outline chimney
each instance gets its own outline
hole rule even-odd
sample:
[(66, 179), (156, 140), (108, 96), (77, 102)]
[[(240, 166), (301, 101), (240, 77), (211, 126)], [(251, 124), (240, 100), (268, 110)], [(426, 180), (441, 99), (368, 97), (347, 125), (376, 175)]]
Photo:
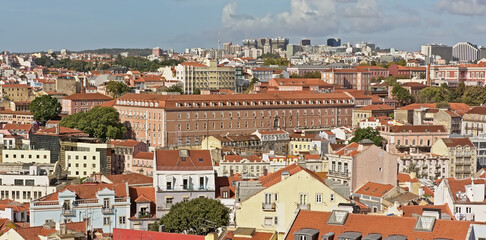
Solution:
[(58, 135), (60, 134), (60, 126), (58, 123), (56, 126), (56, 133), (55, 131), (56, 135)]
[(431, 86), (430, 77), (430, 62), (427, 66), (426, 73), (426, 84), (427, 86)]

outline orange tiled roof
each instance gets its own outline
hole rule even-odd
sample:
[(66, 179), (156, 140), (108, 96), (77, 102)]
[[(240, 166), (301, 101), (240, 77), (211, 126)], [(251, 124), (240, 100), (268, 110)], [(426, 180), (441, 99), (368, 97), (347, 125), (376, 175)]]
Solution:
[(391, 235), (401, 235), (405, 236), (409, 239), (464, 239), (468, 236), (469, 226), (474, 222), (462, 221), (444, 220), (438, 219), (435, 224), (432, 232), (414, 230), (417, 222), (417, 218), (363, 214), (349, 214), (344, 225), (340, 225), (328, 224), (327, 221), (332, 214), (329, 212), (322, 212), (301, 210), (298, 214), (287, 235), (286, 240), (293, 240), (294, 233), (304, 228), (311, 228), (319, 230), (318, 240), (325, 234), (329, 232), (334, 232), (336, 237), (345, 232), (351, 231), (360, 232), (364, 236), (373, 233), (379, 233), (385, 238)]
[(398, 173), (397, 178), (398, 182), (418, 182), (418, 179), (416, 178), (410, 178), (412, 177), (408, 174), (404, 173)]
[(131, 139), (120, 140), (116, 139), (118, 140), (113, 140), (109, 142), (115, 146), (130, 147), (134, 147), (142, 142), (140, 141), (139, 141)]
[(270, 240), (274, 239), (274, 237), (275, 233), (267, 232), (260, 232), (256, 231), (250, 238), (246, 236), (242, 236), (236, 235), (235, 237), (235, 231), (227, 231), (224, 237), (220, 239), (227, 240)]
[(77, 100), (112, 100), (114, 99), (110, 97), (102, 94), (100, 93), (75, 93), (64, 98), (62, 99)]
[(213, 165), (211, 157), (209, 150), (187, 150), (188, 153), (187, 158), (180, 155), (180, 151), (187, 151), (185, 150), (156, 150), (156, 170), (173, 170), (177, 171), (186, 170), (213, 170)]
[(106, 175), (104, 176), (108, 179), (113, 183), (122, 183), (126, 182), (130, 185), (143, 184), (149, 184), (153, 183), (153, 178), (142, 174), (136, 173), (127, 173), (125, 174), (110, 175)]
[(93, 199), (97, 198), (97, 193), (102, 190), (106, 188), (115, 191), (115, 197), (127, 197), (126, 187), (125, 183), (116, 183), (112, 184), (102, 183), (85, 183), (83, 184), (69, 185), (60, 190), (59, 191), (39, 199), (39, 201), (51, 201), (58, 200), (58, 194), (67, 190), (71, 191), (76, 193), (78, 199)]
[(156, 207), (155, 188), (153, 187), (129, 187), (129, 193), (132, 204), (131, 205), (131, 215), (133, 219), (136, 215), (137, 213), (136, 204), (134, 204), (138, 202), (143, 203), (150, 203), (150, 212), (154, 217), (156, 213)]
[[(450, 192), (451, 192), (455, 202), (459, 201), (458, 200), (458, 196), (456, 193), (460, 192), (465, 193), (466, 191), (465, 186), (467, 185), (471, 185), (472, 181), (471, 179), (467, 179), (459, 180), (452, 178), (447, 178), (447, 183), (450, 188)], [(486, 179), (475, 179), (474, 182), (476, 184), (486, 184)], [(463, 202), (470, 202), (468, 198), (466, 197)], [(486, 202), (486, 198), (485, 201), (483, 202)]]
[(390, 132), (399, 133), (426, 133), (441, 132), (445, 133), (447, 132), (444, 126), (442, 125), (397, 125), (390, 127)]
[(368, 182), (365, 184), (360, 188), (355, 191), (355, 193), (370, 196), (382, 198), (384, 195), (394, 188), (394, 186), (390, 184), (383, 184), (371, 182)]
[(139, 152), (132, 158), (137, 159), (146, 159), (153, 160), (154, 158), (154, 152)]
[(67, 136), (69, 135), (74, 136), (88, 136), (88, 134), (76, 129), (67, 128), (67, 127), (58, 126), (59, 128), (59, 134), (56, 133), (57, 129), (56, 128), (58, 127), (55, 127), (44, 129), (39, 130), (36, 134), (52, 135)]
[(447, 147), (467, 146), (471, 147), (475, 147), (475, 145), (471, 142), (469, 138), (443, 138), (441, 139)]
[(454, 216), (451, 212), (447, 203), (443, 205), (412, 205), (402, 206), (401, 209), (403, 212), (403, 216), (406, 217), (412, 217), (415, 215), (422, 215), (422, 213), (424, 208), (435, 209), (440, 209), (441, 213), (445, 213), (449, 214), (452, 218), (454, 221), (455, 217)]
[(394, 110), (394, 108), (388, 105), (384, 104), (380, 105), (368, 105), (364, 107), (363, 107), (355, 110), (373, 110), (371, 111), (376, 110)]
[(282, 179), (282, 172), (287, 171), (289, 172), (290, 176), (304, 169), (300, 166), (296, 164), (292, 164), (273, 173), (267, 175), (260, 178), (260, 181), (263, 187), (267, 188), (281, 181)]

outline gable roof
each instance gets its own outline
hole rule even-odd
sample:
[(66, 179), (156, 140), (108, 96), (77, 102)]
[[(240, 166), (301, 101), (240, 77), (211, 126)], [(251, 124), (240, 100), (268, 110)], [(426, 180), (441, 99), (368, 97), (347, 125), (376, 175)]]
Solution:
[(371, 182), (368, 182), (365, 184), (360, 188), (355, 191), (355, 193), (370, 196), (382, 198), (385, 195), (396, 186), (389, 184), (383, 184)]
[[(448, 178), (444, 180), (446, 180), (455, 203), (456, 202), (470, 202), (469, 198), (465, 197), (464, 199), (460, 199), (460, 194), (456, 194), (459, 193), (459, 192), (465, 195), (466, 191), (466, 186), (471, 184), (473, 181), (472, 179), (464, 179), (460, 180), (453, 178)], [(474, 185), (475, 184), (486, 184), (486, 179), (474, 179)], [(486, 202), (486, 198), (485, 200), (482, 202)]]
[(468, 234), (470, 224), (477, 222), (445, 220), (437, 219), (431, 232), (419, 231), (415, 230), (415, 226), (417, 222), (417, 218), (364, 214), (349, 214), (343, 225), (328, 224), (327, 222), (331, 215), (331, 212), (322, 212), (301, 210), (297, 215), (286, 236), (285, 240), (293, 240), (294, 233), (304, 228), (312, 228), (319, 231), (319, 235), (317, 239), (321, 239), (323, 235), (329, 232), (334, 232), (336, 237), (346, 232), (352, 231), (361, 233), (363, 237), (373, 233), (378, 233), (382, 235), (383, 239), (392, 235), (401, 235), (405, 236), (409, 239), (465, 239)]
[(417, 178), (411, 178), (410, 174), (404, 173), (398, 173), (397, 178), (398, 182), (419, 182)]
[(133, 155), (134, 160), (135, 158), (138, 159), (144, 159), (153, 160), (154, 158), (154, 152), (138, 152), (134, 157)]
[(273, 173), (263, 176), (259, 179), (263, 187), (267, 188), (273, 185), (282, 181), (282, 172), (288, 172), (290, 176), (304, 169), (304, 168), (299, 165), (295, 164), (292, 164), (277, 171)]
[(129, 187), (129, 194), (131, 203), (131, 217), (133, 218), (136, 216), (137, 212), (136, 203), (150, 203), (150, 212), (154, 217), (156, 213), (156, 205), (155, 188), (153, 187)]
[(440, 213), (445, 213), (451, 216), (451, 217), (454, 221), (455, 218), (450, 209), (447, 203), (443, 205), (409, 205), (401, 206), (401, 210), (403, 211), (403, 216), (406, 217), (416, 217), (416, 215), (422, 215), (423, 210), (428, 208), (429, 209), (438, 209), (442, 212)]
[(383, 110), (394, 110), (394, 108), (390, 106), (385, 104), (380, 104), (382, 105), (368, 105), (358, 109), (354, 109), (357, 110), (373, 110), (371, 111), (376, 110), (374, 111)]
[(402, 133), (424, 133), (439, 132), (448, 133), (443, 125), (396, 125), (391, 127), (390, 126), (389, 132)]
[(213, 170), (213, 165), (211, 156), (209, 150), (156, 150), (156, 170), (173, 170), (177, 171), (192, 170)]
[(126, 187), (126, 183), (116, 183), (112, 184), (102, 183), (93, 183), (89, 183), (70, 185), (66, 186), (62, 189), (54, 193), (48, 195), (38, 200), (39, 202), (46, 201), (51, 201), (58, 200), (58, 194), (67, 190), (71, 191), (76, 193), (76, 199), (92, 199), (97, 198), (97, 193), (102, 190), (106, 188), (110, 190), (114, 190), (115, 194), (115, 197), (121, 198), (123, 197), (127, 197)]
[(441, 139), (447, 147), (467, 146), (471, 147), (475, 147), (475, 145), (471, 142), (469, 138), (443, 138)]
[(79, 130), (65, 127), (59, 126), (50, 128), (44, 129), (42, 129), (36, 132), (35, 134), (51, 135), (60, 136), (87, 136), (89, 135)]
[(141, 143), (141, 141), (139, 141), (132, 139), (127, 139), (123, 140), (113, 140), (109, 142), (115, 146), (131, 147), (135, 147), (137, 145)]
[(135, 230), (127, 229), (113, 228), (113, 240), (132, 239), (147, 239), (170, 240), (205, 240), (205, 236), (198, 235), (194, 235), (175, 233), (159, 232), (149, 231)]

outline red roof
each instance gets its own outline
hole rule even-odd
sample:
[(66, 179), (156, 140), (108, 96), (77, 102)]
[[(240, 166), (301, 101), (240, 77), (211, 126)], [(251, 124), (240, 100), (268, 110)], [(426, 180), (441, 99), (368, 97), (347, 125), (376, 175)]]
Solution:
[(115, 146), (131, 147), (135, 147), (137, 145), (141, 143), (141, 141), (139, 141), (131, 139), (128, 139), (124, 140), (113, 140), (109, 142)]
[(370, 110), (374, 111), (381, 110), (394, 110), (394, 108), (388, 105), (384, 104), (380, 105), (368, 105), (364, 107), (357, 109), (355, 110)]
[(411, 178), (410, 174), (402, 173), (398, 173), (397, 178), (398, 182), (418, 182), (418, 179), (416, 178)]
[(23, 130), (28, 132), (32, 129), (32, 125), (30, 124), (5, 124), (2, 128), (10, 131), (14, 131)]
[(486, 107), (478, 106), (479, 107), (474, 107), (470, 110), (467, 112), (465, 113), (468, 114), (473, 114), (486, 115)]
[(234, 233), (237, 231), (227, 231), (223, 238), (220, 239), (225, 240), (273, 240), (276, 233), (268, 232), (263, 232), (255, 231), (251, 236), (251, 237), (247, 235), (238, 235)]
[(469, 138), (443, 138), (441, 139), (447, 147), (455, 147), (460, 146), (465, 147), (463, 146), (475, 147), (475, 145), (471, 142)]
[(402, 206), (401, 209), (403, 212), (403, 216), (406, 217), (414, 217), (414, 215), (420, 215), (421, 217), (424, 208), (433, 209), (437, 209), (441, 210), (441, 213), (446, 213), (450, 215), (452, 219), (455, 219), (454, 215), (451, 212), (447, 203), (443, 205), (412, 205)]
[(201, 63), (195, 62), (184, 62), (179, 65), (185, 66), (200, 67), (208, 67), (208, 66)]
[[(44, 129), (39, 130), (36, 134), (52, 135), (67, 136), (88, 136), (88, 134), (76, 129), (66, 128), (68, 127), (57, 126), (59, 127), (55, 127)], [(58, 134), (57, 132), (58, 130)]]
[(258, 156), (254, 155), (252, 155), (248, 157), (243, 157), (239, 155), (225, 155), (224, 158), (224, 162), (240, 162), (244, 160), (246, 160), (250, 162), (263, 162), (262, 158)]
[[(435, 103), (415, 103), (396, 109), (399, 110), (412, 110), (422, 108), (437, 108), (437, 104)], [(461, 115), (462, 115), (470, 110), (472, 108), (468, 105), (463, 103), (449, 103), (449, 106), (451, 110)]]
[(279, 183), (282, 179), (282, 172), (288, 171), (290, 176), (304, 169), (300, 165), (294, 164), (292, 164), (273, 173), (267, 175), (260, 178), (260, 181), (263, 187), (267, 188), (277, 183)]
[(85, 183), (83, 184), (69, 185), (60, 190), (59, 191), (41, 198), (39, 201), (49, 201), (58, 200), (58, 194), (67, 190), (71, 191), (76, 193), (78, 199), (97, 199), (97, 193), (102, 190), (106, 188), (110, 190), (115, 190), (115, 197), (127, 197), (126, 187), (125, 183), (116, 183), (112, 184), (102, 183)]
[(113, 240), (118, 240), (141, 239), (147, 239), (170, 240), (204, 240), (205, 236), (198, 235), (194, 235), (175, 233), (160, 232), (148, 231), (137, 230), (125, 229), (113, 228)]
[(192, 170), (213, 170), (213, 165), (211, 156), (209, 150), (156, 150), (156, 170), (173, 170), (177, 171)]
[(327, 222), (331, 215), (331, 212), (327, 212), (307, 211), (301, 210), (298, 214), (287, 235), (286, 240), (294, 240), (294, 233), (304, 228), (312, 228), (319, 231), (318, 238), (319, 240), (325, 233), (334, 232), (336, 237), (346, 232), (352, 231), (361, 233), (363, 237), (373, 233), (378, 233), (382, 235), (383, 239), (391, 235), (402, 235), (410, 239), (465, 239), (468, 235), (470, 224), (477, 222), (445, 220), (437, 219), (431, 232), (414, 230), (418, 218), (390, 216), (363, 214), (349, 214), (343, 225), (329, 224)]
[(448, 133), (443, 125), (396, 125), (391, 127), (390, 128), (390, 132), (401, 133), (428, 133), (439, 132)]
[[(450, 189), (450, 191), (455, 202), (458, 202), (458, 195), (455, 193), (462, 192), (460, 193), (465, 193), (466, 191), (465, 186), (467, 185), (471, 185), (472, 181), (471, 179), (467, 179), (459, 180), (452, 178), (447, 178), (447, 183)], [(476, 184), (486, 184), (486, 179), (475, 179), (474, 182)], [(470, 202), (468, 197), (467, 199), (467, 197), (463, 200), (465, 201), (461, 200), (461, 202)], [(483, 201), (486, 202), (486, 199)]]
[(395, 187), (394, 186), (390, 184), (383, 184), (371, 182), (368, 182), (360, 188), (355, 191), (355, 193), (370, 196), (377, 197), (381, 198), (391, 190)]
[(76, 93), (69, 96), (63, 98), (64, 101), (64, 99), (75, 100), (112, 100), (114, 99), (110, 97), (102, 94), (100, 93)]
[(105, 175), (105, 177), (111, 181), (113, 183), (122, 183), (127, 182), (129, 186), (130, 185), (145, 184), (153, 184), (153, 179), (152, 177), (137, 173), (128, 173), (124, 174), (110, 175)]
[(344, 156), (350, 156), (352, 157), (357, 155), (357, 154), (361, 152), (358, 150), (359, 144), (355, 142), (352, 143), (347, 145), (343, 147), (338, 149), (338, 150), (334, 152), (334, 154)]
[(139, 159), (144, 159), (153, 160), (154, 158), (154, 152), (139, 152), (132, 158)]
[(137, 213), (136, 204), (134, 203), (150, 203), (150, 212), (154, 217), (156, 213), (156, 207), (155, 188), (153, 187), (129, 187), (129, 193), (132, 204), (131, 205), (131, 215), (133, 219), (136, 215)]

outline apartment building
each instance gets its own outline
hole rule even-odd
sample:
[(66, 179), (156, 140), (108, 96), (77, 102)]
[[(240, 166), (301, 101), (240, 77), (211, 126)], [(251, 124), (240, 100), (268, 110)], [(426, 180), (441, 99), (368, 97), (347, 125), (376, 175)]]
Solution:
[(202, 197), (215, 198), (215, 172), (211, 156), (209, 150), (156, 150), (155, 154), (154, 185), (156, 193), (157, 209), (157, 217), (160, 217), (168, 213), (171, 207), (178, 202), (188, 201), (195, 198)]
[(2, 162), (17, 163), (17, 162), (24, 163), (36, 163), (47, 164), (51, 163), (51, 155), (49, 150), (45, 150), (23, 149), (3, 149), (1, 155), (2, 153)]
[(121, 183), (110, 184), (98, 183), (87, 183), (76, 185), (69, 185), (54, 193), (30, 202), (30, 226), (42, 226), (48, 221), (53, 221), (54, 223), (87, 221), (87, 230), (93, 231), (96, 228), (101, 228), (104, 233), (112, 233), (114, 228), (121, 228), (126, 229), (130, 228), (130, 200), (127, 183)]
[(225, 89), (235, 89), (236, 87), (235, 83), (236, 75), (236, 68), (232, 67), (228, 67), (218, 66), (216, 60), (207, 60), (204, 64), (196, 62), (184, 62), (175, 67), (176, 71), (176, 79), (183, 83), (183, 92), (186, 94), (192, 94), (197, 89), (201, 90), (204, 89), (210, 90)]
[(62, 113), (70, 115), (80, 112), (87, 112), (92, 108), (96, 106), (100, 105), (105, 102), (113, 100), (111, 97), (98, 93), (76, 93), (69, 96), (65, 97), (61, 100), (62, 109)]
[(52, 193), (56, 192), (57, 189), (55, 185), (52, 185), (48, 175), (50, 174), (47, 171), (43, 170), (38, 166), (30, 166), (28, 170), (19, 172), (4, 173), (0, 174), (0, 199), (10, 199), (14, 200), (18, 202), (27, 203)]
[(135, 169), (131, 169), (133, 157), (139, 152), (145, 152), (148, 150), (147, 145), (143, 142), (130, 139), (124, 140), (114, 140), (110, 141), (111, 146), (113, 150), (111, 172), (114, 174), (120, 174), (127, 170), (130, 171)]
[(88, 177), (92, 174), (96, 173), (100, 173), (104, 174), (111, 173), (111, 148), (110, 144), (104, 143), (100, 143), (94, 139), (86, 138), (72, 138), (68, 141), (61, 141), (60, 166), (64, 168), (68, 177), (76, 177), (81, 178)]
[(326, 155), (328, 159), (328, 165), (329, 169), (328, 174), (328, 179), (349, 187), (352, 192), (367, 182), (374, 182), (384, 184), (389, 184), (396, 185), (397, 181), (397, 156), (389, 153), (371, 143), (364, 141), (360, 143), (352, 143), (332, 153)]
[(474, 107), (470, 110), (465, 113), (463, 117), (462, 126), (462, 134), (464, 135), (468, 135), (477, 136), (481, 134), (486, 133), (486, 107), (478, 106), (479, 107)]
[(144, 152), (140, 151), (133, 155), (133, 156), (130, 161), (127, 161), (125, 171), (143, 174), (147, 176), (153, 176), (154, 166), (154, 153), (152, 152)]
[(388, 105), (383, 104), (381, 105), (369, 105), (361, 108), (355, 109), (353, 111), (352, 126), (356, 127), (362, 121), (371, 117), (387, 117), (392, 114), (394, 113), (394, 108)]
[(2, 109), (1, 111), (0, 109), (0, 123), (15, 124), (30, 124), (35, 121), (34, 120), (33, 114), (29, 111), (14, 111)]
[(400, 153), (414, 153), (429, 152), (432, 145), (441, 138), (447, 138), (449, 134), (443, 125), (405, 125), (399, 126), (397, 125), (389, 127), (385, 126), (380, 132), (380, 135), (385, 139), (385, 146), (388, 151), (393, 154)]
[(388, 67), (388, 69), (390, 76), (400, 76), (410, 78), (415, 78), (424, 79), (424, 77), (426, 73), (426, 67), (415, 67), (403, 66), (395, 64), (393, 64)]
[(462, 179), (469, 178), (473, 177), (476, 172), (477, 160), (477, 150), (474, 144), (470, 140), (469, 138), (442, 138), (437, 141), (432, 145), (431, 150), (431, 154), (438, 156), (444, 156), (449, 158), (450, 168), (450, 177), (453, 177), (457, 179)]
[(270, 166), (270, 164), (268, 161), (264, 161), (260, 156), (253, 155), (246, 157), (238, 155), (225, 155), (219, 163), (218, 172), (217, 176), (231, 176), (235, 174), (239, 174), (245, 179), (256, 179), (267, 174)]
[[(417, 125), (421, 125), (425, 123), (422, 123), (423, 119), (417, 119), (417, 117), (420, 117), (428, 119), (433, 122), (433, 115), (431, 112), (429, 116), (423, 116), (427, 113), (427, 109), (437, 109), (437, 103), (415, 103), (405, 106), (401, 107), (395, 110), (394, 114), (395, 120), (403, 123), (407, 123)], [(449, 110), (462, 116), (472, 108), (468, 105), (463, 103), (449, 103)], [(426, 111), (423, 115), (420, 111)]]
[(444, 83), (450, 86), (456, 86), (460, 82), (464, 82), (468, 86), (484, 86), (486, 82), (485, 83), (486, 66), (486, 62), (480, 62), (477, 64), (463, 64), (452, 66), (443, 66), (445, 65), (431, 66), (429, 67), (430, 71), (430, 78), (431, 82), (435, 85), (440, 85)]
[(151, 146), (157, 147), (183, 145), (199, 145), (204, 138), (211, 135), (242, 134), (249, 134), (258, 130), (274, 130), (279, 128), (283, 130), (305, 127), (305, 128), (339, 126), (347, 125), (351, 123), (352, 110), (354, 106), (354, 98), (346, 93), (301, 94), (278, 93), (274, 94), (246, 94), (224, 95), (168, 95), (132, 94), (128, 93), (117, 99), (114, 107), (120, 114), (120, 119), (129, 130), (128, 135), (140, 141), (146, 142)]
[(332, 68), (321, 72), (321, 79), (330, 84), (336, 84), (336, 85), (346, 89), (366, 90), (370, 90), (371, 85), (371, 72), (361, 69), (354, 68), (352, 69), (336, 69)]
[(0, 85), (0, 97), (7, 99), (11, 101), (32, 101), (34, 98), (33, 88), (25, 84), (2, 84), (4, 85)]
[(446, 203), (456, 220), (486, 222), (486, 215), (485, 190), (485, 179), (473, 179), (469, 178), (460, 180), (452, 178), (448, 178), (441, 181), (434, 194), (434, 205), (442, 205)]
[(293, 155), (297, 155), (305, 153), (309, 153), (312, 149), (311, 148), (312, 143), (315, 139), (319, 139), (320, 137), (316, 134), (301, 132), (302, 133), (296, 132), (290, 134), (290, 140), (288, 145), (289, 151), (288, 149), (288, 154)]
[[(236, 201), (235, 224), (238, 226), (256, 228), (267, 230), (273, 230), (278, 232), (281, 238), (291, 224), (296, 212), (300, 210), (330, 211), (338, 206), (339, 203), (349, 203), (348, 199), (334, 191), (330, 187), (324, 183), (324, 180), (312, 172), (298, 165), (294, 164), (266, 176), (257, 181), (241, 183), (237, 186), (236, 193)], [(302, 184), (304, 180), (306, 184)]]
[(418, 176), (422, 178), (433, 179), (431, 180), (447, 178), (451, 177), (451, 162), (450, 158), (446, 155), (442, 156), (435, 155), (430, 153), (421, 153), (417, 154), (411, 153), (413, 154), (404, 154), (399, 156), (398, 163), (398, 171), (402, 173), (414, 173)]

